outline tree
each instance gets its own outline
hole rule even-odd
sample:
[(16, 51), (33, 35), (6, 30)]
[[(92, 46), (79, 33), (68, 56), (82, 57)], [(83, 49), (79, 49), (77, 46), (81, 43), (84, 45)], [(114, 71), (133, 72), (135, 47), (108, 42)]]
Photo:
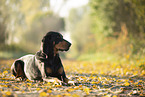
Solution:
[(124, 23), (125, 24), (128, 30), (129, 34), (132, 34), (134, 36), (139, 36), (137, 35), (144, 36), (143, 31), (144, 33), (145, 27), (144, 29), (145, 21), (144, 13), (145, 7), (144, 9), (145, 1), (143, 0), (118, 0), (114, 1), (98, 0), (91, 0), (90, 5), (93, 11), (93, 17), (95, 21), (94, 25), (96, 26), (93, 28), (96, 33), (104, 33), (106, 35), (111, 35), (116, 32), (121, 32), (121, 27)]
[[(47, 0), (1, 0), (0, 3), (0, 42), (7, 45), (7, 44), (10, 45), (21, 44), (21, 48), (26, 50), (27, 51), (31, 51), (27, 49), (30, 48), (30, 49), (34, 48), (33, 52), (36, 52), (37, 48), (38, 50), (38, 45), (40, 45), (41, 39), (44, 35), (46, 33), (50, 30), (60, 31), (65, 29), (64, 28), (65, 24), (64, 23), (64, 19), (59, 17), (59, 16), (54, 14), (51, 9), (49, 3), (51, 1)], [(35, 37), (37, 38), (34, 38)]]

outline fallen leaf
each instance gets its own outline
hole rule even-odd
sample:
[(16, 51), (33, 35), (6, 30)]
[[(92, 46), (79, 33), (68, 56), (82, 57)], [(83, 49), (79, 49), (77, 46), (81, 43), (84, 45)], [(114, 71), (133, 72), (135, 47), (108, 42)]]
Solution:
[(4, 93), (9, 96), (12, 94), (10, 93), (12, 92), (8, 91)]
[(126, 83), (123, 85), (128, 86), (131, 84), (129, 82), (124, 82)]
[(46, 92), (42, 92), (38, 95), (42, 96), (40, 97), (47, 96), (47, 93)]
[(90, 93), (90, 89), (87, 87), (82, 90), (88, 95)]
[(52, 90), (48, 89), (47, 92), (48, 93), (52, 93)]

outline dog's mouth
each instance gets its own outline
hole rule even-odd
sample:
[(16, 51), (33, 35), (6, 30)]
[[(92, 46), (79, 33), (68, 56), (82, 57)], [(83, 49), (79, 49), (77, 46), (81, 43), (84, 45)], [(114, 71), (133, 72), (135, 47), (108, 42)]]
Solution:
[(68, 51), (71, 45), (68, 46), (63, 48), (58, 48), (58, 51)]
[(64, 42), (59, 42), (59, 43), (55, 45), (55, 48), (59, 51), (68, 51), (71, 45), (72, 44), (66, 41), (62, 41)]
[(58, 49), (58, 51), (68, 51), (70, 49), (68, 48), (64, 49)]

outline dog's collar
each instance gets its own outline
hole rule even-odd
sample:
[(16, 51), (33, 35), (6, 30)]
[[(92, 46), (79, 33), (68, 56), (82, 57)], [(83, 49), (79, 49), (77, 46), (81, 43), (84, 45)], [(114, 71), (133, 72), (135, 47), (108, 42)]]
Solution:
[(42, 53), (42, 51), (37, 51), (39, 52), (36, 52), (35, 56), (37, 60), (44, 61), (54, 60), (55, 57), (59, 56), (59, 54), (57, 54), (54, 56), (52, 55), (53, 58), (50, 58), (52, 57), (45, 55), (47, 54)]
[(37, 51), (35, 55), (36, 59), (43, 61), (49, 60), (48, 59), (45, 54), (40, 51), (38, 51), (38, 53)]

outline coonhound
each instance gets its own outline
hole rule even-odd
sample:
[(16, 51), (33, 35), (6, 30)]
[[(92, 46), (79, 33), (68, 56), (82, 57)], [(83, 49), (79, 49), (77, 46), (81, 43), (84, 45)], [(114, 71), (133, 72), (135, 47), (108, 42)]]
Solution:
[(27, 78), (32, 81), (44, 81), (42, 80), (51, 77), (55, 77), (62, 81), (62, 82), (67, 83), (68, 83), (68, 78), (67, 78), (62, 64), (59, 55), (58, 51), (68, 51), (71, 45), (71, 43), (64, 39), (63, 40), (63, 36), (60, 33), (51, 31), (44, 36), (41, 43), (41, 47), (39, 51), (34, 55), (26, 55), (16, 60), (15, 61), (12, 65), (11, 68), (12, 74), (17, 78), (19, 78), (23, 80), (27, 79)]

